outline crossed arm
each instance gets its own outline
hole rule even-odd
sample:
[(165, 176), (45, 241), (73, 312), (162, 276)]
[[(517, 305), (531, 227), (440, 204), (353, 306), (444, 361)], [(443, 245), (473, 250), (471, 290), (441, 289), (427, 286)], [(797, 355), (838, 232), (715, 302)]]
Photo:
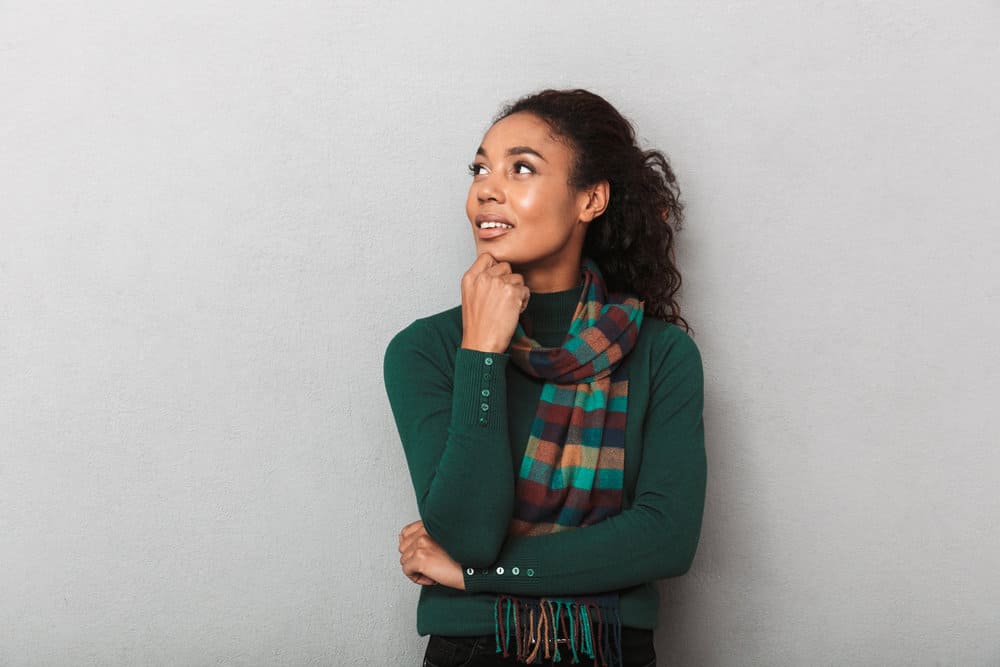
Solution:
[[(424, 412), (449, 423), (436, 431), (440, 446), (434, 451), (434, 430), (425, 419), (411, 431), (411, 445), (401, 428), (422, 519), (406, 525), (399, 535), (400, 564), (405, 575), (421, 586), (438, 584), (472, 592), (484, 591), (544, 595), (581, 594), (613, 590), (683, 573), (690, 567), (699, 539), (705, 491), (702, 363), (697, 348), (687, 336), (673, 335), (656, 371), (643, 427), (643, 453), (632, 506), (597, 525), (535, 537), (506, 537), (514, 485), (505, 423), (494, 434), (465, 429), (459, 418), (466, 409), (456, 400), (463, 391), (462, 364), (481, 362), (457, 352), (453, 389), (445, 379), (438, 388), (437, 409)], [(531, 576), (511, 576), (511, 572), (530, 572)], [(430, 451), (438, 458), (420, 456)], [(451, 410), (443, 409), (446, 396)]]

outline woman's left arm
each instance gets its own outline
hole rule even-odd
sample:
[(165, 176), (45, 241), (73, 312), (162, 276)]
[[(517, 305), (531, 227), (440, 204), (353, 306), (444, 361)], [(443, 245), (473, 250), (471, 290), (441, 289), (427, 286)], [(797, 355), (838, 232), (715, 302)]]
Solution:
[(631, 508), (592, 526), (539, 536), (508, 538), (494, 564), (488, 568), (463, 567), (464, 589), (470, 592), (495, 592), (538, 596), (584, 594), (617, 590), (658, 579), (682, 575), (691, 567), (700, 535), (706, 488), (706, 465), (703, 417), (703, 368), (700, 354), (694, 342), (685, 334), (672, 339), (656, 371), (643, 431), (644, 442), (642, 459)]
[[(533, 595), (568, 595), (612, 591), (658, 579), (682, 575), (690, 568), (699, 540), (705, 496), (706, 472), (703, 417), (703, 369), (700, 354), (693, 340), (677, 331), (663, 339), (663, 355), (656, 369), (643, 432), (644, 442), (643, 453), (632, 506), (618, 514), (592, 526), (540, 536), (507, 538), (494, 564), (487, 568), (460, 566), (428, 535), (419, 521), (407, 526), (401, 535), (400, 548), (404, 572), (419, 584), (436, 583), (473, 592), (490, 592)], [(418, 573), (426, 573), (429, 577), (418, 581)]]

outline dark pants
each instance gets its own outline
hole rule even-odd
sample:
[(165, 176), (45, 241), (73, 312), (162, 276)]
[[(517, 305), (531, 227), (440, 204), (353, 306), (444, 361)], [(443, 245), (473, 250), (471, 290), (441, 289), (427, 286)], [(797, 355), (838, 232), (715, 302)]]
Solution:
[[(512, 657), (504, 658), (501, 653), (496, 652), (495, 637), (491, 635), (476, 637), (454, 637), (430, 634), (423, 662), (423, 667), (497, 667), (523, 664), (518, 662)], [(624, 667), (656, 667), (656, 657), (653, 640), (653, 631), (622, 626), (621, 632)], [(571, 655), (561, 648), (562, 662), (556, 662), (543, 660), (535, 664), (555, 667), (566, 667), (570, 665)], [(581, 655), (580, 665), (593, 664), (591, 659)]]

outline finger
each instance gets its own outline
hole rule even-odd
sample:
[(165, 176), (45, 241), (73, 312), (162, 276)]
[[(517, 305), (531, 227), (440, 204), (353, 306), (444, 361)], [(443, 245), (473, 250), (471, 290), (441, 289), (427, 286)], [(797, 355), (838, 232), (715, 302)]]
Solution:
[(499, 276), (512, 273), (512, 266), (507, 262), (500, 262), (488, 267), (485, 271), (486, 275)]
[(503, 275), (500, 277), (505, 283), (513, 285), (524, 285), (524, 279), (522, 275), (514, 273)]
[(404, 566), (408, 573), (419, 568), (419, 563), (422, 563), (424, 558), (428, 553), (440, 548), (433, 539), (424, 534), (420, 534), (406, 538), (406, 543), (401, 546), (400, 551), (401, 555), (400, 560), (400, 564)]
[(409, 536), (401, 538), (399, 546), (399, 552), (402, 554), (412, 550), (420, 536), (416, 535), (414, 536)]
[(404, 526), (401, 532), (404, 533), (419, 529), (423, 526), (423, 520), (417, 520)]
[(419, 532), (410, 535), (402, 539), (399, 546), (400, 553), (413, 552), (420, 545), (426, 546), (428, 541), (433, 542), (432, 538), (424, 532)]
[(423, 559), (419, 557), (416, 550), (412, 550), (402, 555), (400, 559), (400, 564), (404, 574), (409, 577), (415, 576), (421, 574), (420, 570)]
[(418, 573), (407, 574), (404, 572), (405, 576), (414, 583), (420, 585), (434, 585), (438, 583), (437, 581), (421, 573), (417, 572)]
[(476, 275), (495, 265), (498, 261), (488, 252), (484, 252), (479, 254), (476, 259), (470, 267), (468, 273)]
[(419, 532), (425, 532), (422, 520), (419, 520), (406, 525), (401, 531), (400, 534), (400, 539)]
[(420, 572), (418, 563), (419, 559), (414, 558), (415, 554), (410, 553), (403, 556), (400, 560), (402, 570), (405, 576), (415, 583), (423, 586), (436, 585), (440, 582)]
[(463, 292), (471, 287), (484, 271), (496, 264), (495, 258), (486, 251), (478, 256), (469, 268), (464, 273), (461, 281)]
[(530, 298), (530, 291), (525, 287), (520, 308), (520, 313), (523, 313), (526, 309), (528, 305)]
[(419, 574), (408, 575), (408, 578), (415, 583), (421, 585), (433, 585), (438, 583), (437, 581), (423, 574)]
[(415, 577), (411, 576), (409, 578), (413, 583), (424, 586), (437, 585), (438, 582), (428, 577), (421, 575)]

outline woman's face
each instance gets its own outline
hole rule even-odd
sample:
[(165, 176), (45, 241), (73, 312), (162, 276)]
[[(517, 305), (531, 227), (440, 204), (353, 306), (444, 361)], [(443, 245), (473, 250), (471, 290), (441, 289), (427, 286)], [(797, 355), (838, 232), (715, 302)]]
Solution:
[(523, 273), (553, 270), (577, 270), (586, 229), (580, 217), (589, 218), (584, 212), (589, 195), (584, 191), (575, 191), (568, 185), (574, 154), (567, 144), (554, 137), (548, 124), (533, 114), (521, 112), (513, 114), (495, 123), (486, 134), (471, 166), (473, 177), (467, 200), (467, 215), (472, 226), (478, 255), (487, 251), (498, 260), (510, 262), (515, 270)]

